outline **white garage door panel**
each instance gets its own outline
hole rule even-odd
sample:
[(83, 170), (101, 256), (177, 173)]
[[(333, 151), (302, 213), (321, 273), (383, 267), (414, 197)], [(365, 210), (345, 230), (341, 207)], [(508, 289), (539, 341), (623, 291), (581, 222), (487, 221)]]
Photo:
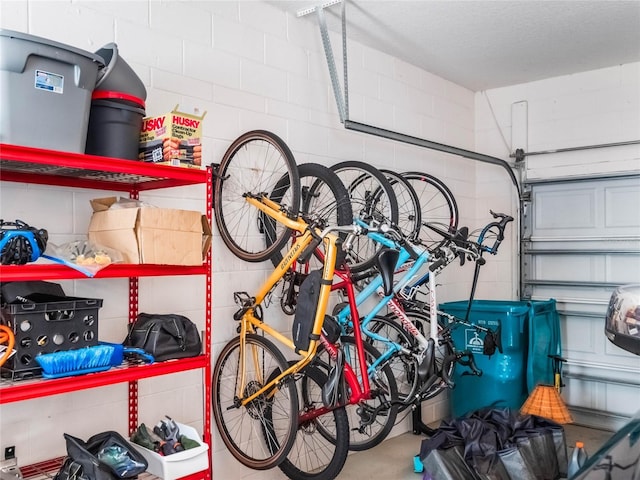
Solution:
[[(572, 359), (576, 365), (583, 363), (590, 367), (617, 369), (627, 368), (634, 369), (638, 367), (638, 357), (618, 347), (607, 340), (603, 341), (604, 323), (602, 319), (594, 317), (570, 316), (565, 317), (562, 332), (563, 345), (566, 351), (572, 352)], [(573, 373), (587, 373), (573, 368)], [(598, 361), (593, 357), (598, 354)]]
[[(556, 185), (535, 191), (534, 201), (535, 213), (535, 236), (566, 236), (575, 234), (576, 229), (591, 229), (596, 227), (596, 192), (591, 188), (583, 188), (579, 190), (568, 192)], [(571, 212), (571, 216), (567, 216), (566, 212)]]
[(533, 257), (534, 261), (531, 280), (543, 280), (574, 281), (578, 278), (582, 281), (603, 281), (609, 283), (632, 283), (638, 280), (638, 272), (640, 272), (640, 258), (627, 255), (539, 255)]
[(616, 279), (622, 283), (637, 283), (639, 279), (640, 265), (640, 257), (630, 257), (614, 256), (607, 261), (607, 276)]
[(640, 176), (629, 176), (616, 178), (538, 182), (525, 185), (530, 193), (530, 202), (525, 202), (522, 221), (522, 298), (540, 300), (555, 298), (561, 319), (563, 355), (566, 359), (564, 398), (574, 413), (594, 409), (610, 414), (628, 416), (635, 414), (640, 405), (640, 357), (625, 351), (608, 341), (604, 333), (604, 322), (609, 299), (616, 286), (631, 283), (640, 283)]
[[(605, 225), (608, 229), (616, 227), (630, 228), (632, 231), (627, 233), (637, 236), (640, 225), (640, 189), (637, 182), (633, 185), (607, 188), (605, 189), (606, 217)], [(627, 205), (637, 207), (635, 208), (620, 208)]]
[(586, 181), (571, 185), (558, 183), (534, 186), (532, 197), (534, 224), (530, 239), (542, 241), (553, 239), (573, 239), (584, 241), (594, 237), (601, 238), (606, 234), (607, 238), (637, 238), (640, 225), (640, 208), (631, 208), (640, 205), (640, 181), (635, 178), (615, 179), (618, 185), (607, 185), (601, 181)]

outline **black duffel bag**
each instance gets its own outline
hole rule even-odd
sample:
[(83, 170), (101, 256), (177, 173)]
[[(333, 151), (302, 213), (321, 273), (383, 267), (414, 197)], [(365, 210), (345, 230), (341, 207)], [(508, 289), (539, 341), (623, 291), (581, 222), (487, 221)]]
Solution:
[(184, 316), (175, 314), (154, 314), (140, 313), (134, 323), (129, 326), (129, 332), (123, 344), (130, 347), (139, 348), (152, 355), (156, 361), (160, 361), (198, 356), (201, 352), (201, 339), (197, 327), (191, 320)]
[(64, 434), (68, 456), (54, 480), (105, 480), (134, 479), (148, 468), (147, 460), (119, 434), (114, 431), (107, 431), (95, 435), (90, 438), (86, 442), (68, 434)]

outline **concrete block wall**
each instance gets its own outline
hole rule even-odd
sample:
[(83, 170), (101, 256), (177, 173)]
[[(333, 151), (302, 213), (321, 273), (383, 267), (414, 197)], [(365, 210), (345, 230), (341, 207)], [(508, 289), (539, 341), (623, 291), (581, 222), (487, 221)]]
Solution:
[[(501, 157), (518, 148), (531, 152), (638, 140), (640, 132), (640, 63), (632, 63), (548, 79), (515, 86), (491, 90), (476, 94), (476, 149)], [(528, 157), (526, 173), (528, 179), (605, 174), (639, 169), (640, 148), (636, 145), (612, 148), (585, 150)], [(526, 124), (512, 124), (512, 108), (517, 103), (524, 104)], [(512, 143), (512, 126), (518, 130), (516, 144)]]
[[(362, 160), (379, 167), (400, 170), (424, 170), (445, 180), (458, 199), (463, 224), (475, 222), (475, 166), (472, 161), (344, 130), (339, 120), (318, 27), (313, 19), (299, 19), (264, 2), (146, 1), (122, 1), (31, 0), (0, 2), (0, 27), (43, 37), (92, 52), (110, 42), (117, 42), (121, 56), (132, 66), (147, 87), (147, 115), (157, 115), (171, 110), (176, 104), (208, 111), (204, 121), (204, 164), (219, 162), (229, 144), (243, 132), (259, 128), (273, 131), (287, 141), (299, 163), (314, 161), (329, 165), (345, 160)], [(351, 119), (470, 149), (474, 147), (474, 93), (365, 46), (349, 43), (349, 59)], [(0, 406), (0, 448), (15, 444), (21, 465), (28, 464), (64, 454), (63, 431), (85, 439), (101, 430), (127, 431), (127, 384), (122, 384)], [(113, 195), (110, 191), (95, 191), (3, 182), (0, 191), (0, 218), (18, 218), (49, 230), (52, 243), (60, 244), (85, 237), (91, 213), (89, 199)], [(140, 381), (139, 421), (152, 425), (166, 414), (200, 429), (203, 417), (202, 372), (194, 371)], [(214, 231), (213, 248), (213, 358), (225, 342), (235, 335), (233, 291), (255, 288), (264, 279), (270, 265), (247, 264), (230, 255)], [(202, 326), (204, 319), (204, 282), (200, 278), (167, 277), (140, 279), (140, 311), (183, 313)], [(100, 315), (100, 339), (120, 342), (126, 333), (128, 280), (62, 281), (66, 294), (104, 299)], [(223, 448), (214, 427), (213, 461), (215, 478), (281, 478), (279, 471), (255, 472), (240, 466)], [(203, 188), (189, 187), (144, 194), (142, 198), (157, 205), (205, 211)], [(469, 278), (469, 271), (443, 275), (442, 301), (465, 298), (466, 282), (458, 284), (456, 277)], [(424, 421), (440, 418), (447, 413), (447, 397), (443, 396), (424, 406)], [(290, 319), (275, 317), (273, 321), (288, 329)], [(341, 38), (332, 34), (333, 45), (341, 46)], [(408, 430), (407, 420), (393, 434)], [(340, 63), (342, 55), (338, 47), (334, 52)]]

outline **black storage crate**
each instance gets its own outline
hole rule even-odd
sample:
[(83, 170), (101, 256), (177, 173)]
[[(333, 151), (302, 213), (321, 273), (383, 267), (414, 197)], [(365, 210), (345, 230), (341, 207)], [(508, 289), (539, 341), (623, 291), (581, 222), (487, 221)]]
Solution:
[(15, 380), (39, 376), (42, 371), (34, 357), (40, 354), (81, 348), (98, 345), (98, 311), (102, 305), (103, 299), (63, 297), (41, 294), (29, 295), (29, 303), (10, 303), (2, 305), (1, 316), (2, 324), (9, 326), (14, 331), (16, 353), (6, 362), (2, 369), (2, 376), (11, 378)]

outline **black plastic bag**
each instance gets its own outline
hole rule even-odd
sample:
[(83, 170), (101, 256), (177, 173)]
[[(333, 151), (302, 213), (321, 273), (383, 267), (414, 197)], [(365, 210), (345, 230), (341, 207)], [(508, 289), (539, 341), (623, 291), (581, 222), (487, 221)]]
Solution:
[(134, 323), (130, 325), (128, 334), (123, 344), (131, 347), (140, 348), (154, 357), (155, 361), (160, 361), (198, 356), (201, 352), (201, 338), (196, 326), (189, 318), (175, 314), (154, 314), (140, 313)]
[(424, 471), (423, 480), (458, 480), (462, 479), (469, 480), (482, 480), (467, 464), (464, 459), (462, 446), (452, 446), (452, 447), (433, 450), (422, 460), (424, 467)]
[(517, 447), (510, 447), (497, 453), (503, 468), (507, 474), (507, 479), (530, 480), (539, 480), (532, 471), (531, 467), (519, 448)]
[[(429, 460), (432, 468), (441, 468), (436, 472), (429, 472), (426, 459), (435, 450), (445, 450), (459, 445), (463, 452), (462, 458), (477, 477), (483, 480), (555, 480), (561, 477), (561, 472), (566, 469), (566, 447), (563, 426), (544, 418), (530, 415), (522, 415), (509, 409), (489, 409), (476, 410), (464, 417), (444, 421), (432, 437), (422, 442), (420, 457), (425, 467), (425, 472), (431, 474), (432, 478), (458, 480), (456, 473), (462, 466)], [(452, 472), (441, 470), (444, 468), (454, 468)]]
[[(54, 480), (71, 480), (75, 479), (98, 480), (113, 480), (134, 478), (147, 469), (148, 465), (146, 459), (119, 434), (114, 431), (106, 431), (93, 436), (85, 442), (80, 439), (65, 433), (65, 437), (68, 458), (56, 476)], [(118, 456), (113, 462), (114, 455), (108, 455), (112, 451), (120, 452)]]

